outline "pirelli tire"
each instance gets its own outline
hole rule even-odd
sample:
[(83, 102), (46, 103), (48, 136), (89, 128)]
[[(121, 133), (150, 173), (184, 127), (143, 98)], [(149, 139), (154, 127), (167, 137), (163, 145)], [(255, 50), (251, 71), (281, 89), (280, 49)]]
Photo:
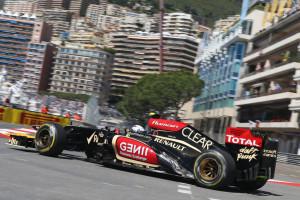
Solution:
[(228, 186), (232, 184), (235, 178), (236, 167), (234, 160), (230, 154), (225, 151), (221, 150), (210, 150), (205, 152), (198, 156), (199, 157), (195, 160), (194, 167), (194, 176), (195, 180), (199, 186), (208, 188), (213, 189), (221, 189)]
[(57, 156), (62, 153), (65, 144), (66, 138), (66, 133), (64, 129), (61, 125), (54, 123), (46, 123), (41, 126), (37, 131), (36, 135), (35, 136), (35, 146), (38, 152), (43, 155), (50, 156)]
[(263, 179), (265, 178), (261, 179), (259, 179), (251, 181), (246, 181), (238, 182), (237, 185), (240, 190), (246, 192), (252, 192), (261, 188), (266, 184), (268, 179), (267, 178)]

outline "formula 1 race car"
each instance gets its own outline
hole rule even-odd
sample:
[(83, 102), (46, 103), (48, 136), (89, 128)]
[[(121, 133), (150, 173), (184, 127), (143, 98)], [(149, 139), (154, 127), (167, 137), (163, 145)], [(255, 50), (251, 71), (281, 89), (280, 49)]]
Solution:
[(240, 128), (227, 128), (226, 133), (225, 145), (220, 144), (189, 125), (184, 123), (170, 120), (158, 119), (149, 119), (148, 124), (151, 131), (147, 133), (138, 133), (126, 132), (122, 134), (106, 129), (100, 129), (76, 126), (67, 126), (63, 127), (54, 123), (46, 123), (37, 128), (35, 134), (11, 133), (9, 143), (12, 145), (36, 148), (40, 154), (48, 156), (58, 156), (64, 150), (83, 151), (89, 159), (104, 164), (116, 164), (150, 170), (158, 171), (179, 176), (193, 178), (200, 186), (208, 188), (217, 189), (229, 186), (234, 185), (245, 191), (252, 191), (264, 186), (267, 180), (274, 177), (277, 155), (278, 141), (256, 131)]

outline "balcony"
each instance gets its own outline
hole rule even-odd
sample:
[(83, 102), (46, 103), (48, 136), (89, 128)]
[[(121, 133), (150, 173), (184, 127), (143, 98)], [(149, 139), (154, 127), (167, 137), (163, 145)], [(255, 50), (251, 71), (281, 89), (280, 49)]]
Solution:
[(241, 97), (238, 97), (235, 102), (235, 106), (239, 106), (246, 105), (255, 104), (268, 103), (291, 99), (295, 98), (300, 97), (296, 92), (296, 88), (287, 88), (285, 89), (281, 89), (277, 91), (268, 92), (256, 94), (245, 95)]
[[(284, 121), (286, 122), (262, 122), (259, 124), (259, 128), (262, 129), (268, 130), (272, 131), (273, 129), (277, 131), (281, 129), (285, 131), (290, 130), (298, 129), (300, 128), (298, 123), (296, 122)], [(237, 127), (244, 128), (248, 128), (253, 127), (249, 124), (251, 123), (240, 123), (238, 122), (234, 125)]]
[(257, 58), (260, 57), (264, 56), (273, 52), (282, 47), (287, 46), (291, 44), (299, 42), (300, 38), (300, 33), (296, 33), (296, 34), (289, 35), (288, 37), (281, 40), (275, 41), (272, 43), (261, 48), (254, 50), (244, 57), (244, 62), (248, 62)]
[(253, 121), (258, 120), (262, 123), (258, 124), (260, 128), (269, 129), (273, 128), (280, 129), (280, 128), (291, 129), (299, 128), (297, 121), (298, 116), (289, 109), (291, 100), (287, 99), (276, 102), (272, 102), (264, 104), (256, 105), (245, 105), (241, 106), (238, 110), (237, 121), (239, 122), (234, 125), (241, 127), (250, 127), (249, 121)]
[(299, 62), (295, 62), (289, 61), (288, 62), (284, 62), (276, 65), (272, 65), (271, 67), (267, 68), (265, 68), (243, 75), (240, 80), (240, 84), (246, 84), (255, 81), (269, 78), (283, 74), (285, 74), (291, 71), (293, 71), (297, 69), (300, 69), (300, 64)]

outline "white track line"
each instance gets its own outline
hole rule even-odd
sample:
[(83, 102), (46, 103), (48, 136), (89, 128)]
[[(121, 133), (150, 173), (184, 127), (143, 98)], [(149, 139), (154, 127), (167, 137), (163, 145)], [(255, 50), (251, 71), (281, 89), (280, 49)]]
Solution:
[(190, 185), (183, 184), (179, 184), (181, 185), (178, 185), (177, 191), (178, 193), (187, 194), (191, 195), (192, 194), (191, 187)]

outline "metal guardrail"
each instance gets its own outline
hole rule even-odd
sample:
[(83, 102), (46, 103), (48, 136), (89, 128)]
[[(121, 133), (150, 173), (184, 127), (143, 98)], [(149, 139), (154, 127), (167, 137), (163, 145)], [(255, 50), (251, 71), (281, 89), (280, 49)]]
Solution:
[(287, 153), (279, 152), (277, 156), (277, 162), (282, 163), (294, 165), (300, 166), (300, 155)]

